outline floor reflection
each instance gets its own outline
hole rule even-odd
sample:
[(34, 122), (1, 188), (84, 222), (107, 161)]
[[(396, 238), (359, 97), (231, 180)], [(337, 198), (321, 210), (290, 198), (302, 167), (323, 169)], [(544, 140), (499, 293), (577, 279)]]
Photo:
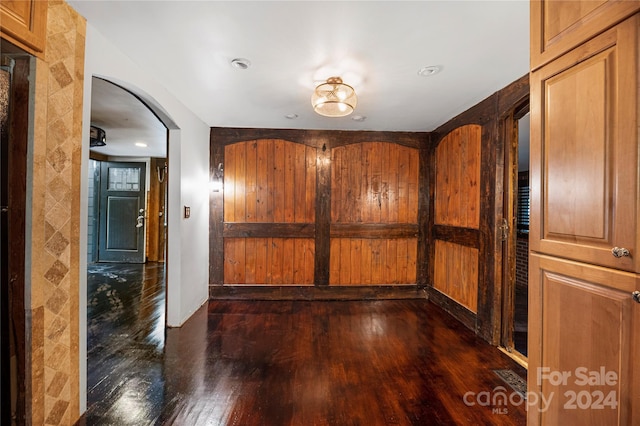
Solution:
[(163, 263), (133, 264), (90, 264), (88, 268), (87, 291), (87, 407), (86, 424), (105, 425), (136, 425), (153, 424), (152, 420), (164, 403), (164, 388), (163, 355), (165, 340), (165, 268)]
[(487, 392), (504, 385), (493, 369), (511, 369), (526, 377), (526, 372), (511, 359), (483, 341), (427, 300), (347, 301), (213, 301), (200, 309), (181, 327), (164, 330), (164, 267), (152, 265), (91, 265), (89, 284), (88, 411), (79, 425), (275, 425), (429, 425), (483, 424), (502, 425), (525, 425), (525, 406), (508, 406), (508, 415), (497, 415), (488, 407), (470, 407), (462, 400), (465, 392)]

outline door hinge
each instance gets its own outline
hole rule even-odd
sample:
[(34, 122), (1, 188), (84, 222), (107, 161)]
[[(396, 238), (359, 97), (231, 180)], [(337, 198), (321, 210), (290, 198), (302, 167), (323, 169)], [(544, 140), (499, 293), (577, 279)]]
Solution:
[(501, 241), (506, 241), (508, 240), (510, 227), (507, 219), (503, 217), (502, 222), (503, 223), (499, 226), (500, 236)]
[(5, 213), (9, 211), (9, 207), (7, 206), (0, 206), (0, 212)]

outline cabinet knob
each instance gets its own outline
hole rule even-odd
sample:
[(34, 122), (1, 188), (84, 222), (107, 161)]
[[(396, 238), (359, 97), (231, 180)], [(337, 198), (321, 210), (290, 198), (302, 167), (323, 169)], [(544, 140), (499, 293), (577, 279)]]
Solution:
[(635, 302), (640, 303), (640, 291), (635, 291), (632, 293), (632, 297)]
[(623, 257), (629, 257), (630, 255), (630, 251), (627, 249), (626, 248), (614, 247), (611, 251), (614, 257), (618, 258)]

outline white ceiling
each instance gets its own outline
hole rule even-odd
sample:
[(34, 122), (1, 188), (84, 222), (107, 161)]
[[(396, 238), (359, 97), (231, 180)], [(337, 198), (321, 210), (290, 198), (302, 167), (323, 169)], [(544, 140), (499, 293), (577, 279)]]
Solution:
[[(70, 4), (94, 27), (156, 79), (205, 122), (211, 126), (236, 127), (396, 131), (430, 131), (527, 73), (529, 68), (529, 1), (321, 1), (231, 1), (95, 1), (69, 0)], [(358, 105), (352, 117), (328, 118), (314, 114), (309, 99), (315, 85), (331, 76), (339, 76), (358, 93)], [(251, 68), (244, 70), (236, 69), (229, 64), (234, 57), (251, 60)], [(426, 66), (439, 66), (442, 71), (429, 77), (418, 76), (418, 70)], [(106, 139), (113, 141), (120, 118), (109, 124)], [(116, 113), (103, 104), (100, 117)], [(360, 122), (350, 119), (356, 114), (367, 118)], [(109, 93), (101, 93), (103, 103), (109, 102)], [(297, 114), (297, 120), (286, 119), (286, 114)]]

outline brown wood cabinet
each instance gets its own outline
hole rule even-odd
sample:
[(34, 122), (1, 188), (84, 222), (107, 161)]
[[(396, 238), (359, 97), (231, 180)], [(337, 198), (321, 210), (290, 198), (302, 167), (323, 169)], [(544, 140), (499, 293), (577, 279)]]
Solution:
[(633, 293), (640, 290), (640, 272), (638, 212), (638, 58), (640, 15), (628, 17), (629, 12), (637, 11), (638, 2), (532, 2), (531, 27), (531, 213), (529, 279), (529, 393), (528, 424), (640, 425), (640, 372), (637, 361), (640, 354), (640, 305), (633, 297)]
[(638, 275), (542, 255), (530, 255), (530, 298), (529, 317), (535, 319), (537, 325), (530, 329), (529, 343), (533, 350), (529, 354), (529, 392), (545, 396), (545, 401), (536, 397), (529, 397), (528, 420), (530, 425), (640, 425), (638, 414), (638, 398), (640, 394), (640, 371), (637, 367), (638, 359), (633, 355), (640, 353), (640, 306), (630, 297), (631, 291), (640, 290)]
[[(638, 182), (637, 159), (638, 153), (636, 96), (638, 84), (637, 68), (638, 32), (638, 19), (631, 18), (531, 74), (531, 146), (531, 182), (532, 202), (530, 244), (531, 250), (618, 269), (640, 272), (640, 258), (637, 254), (637, 206), (636, 197)], [(629, 250), (630, 256), (614, 257), (612, 250), (615, 246)]]
[(535, 69), (567, 52), (633, 14), (640, 9), (640, 2), (635, 0), (627, 1), (598, 0), (594, 1), (569, 1), (547, 0), (545, 1), (532, 1), (530, 10), (531, 22), (531, 68)]
[(44, 0), (3, 0), (0, 4), (0, 31), (3, 38), (20, 47), (26, 51), (40, 57), (43, 57), (46, 43), (46, 25), (48, 1)]

